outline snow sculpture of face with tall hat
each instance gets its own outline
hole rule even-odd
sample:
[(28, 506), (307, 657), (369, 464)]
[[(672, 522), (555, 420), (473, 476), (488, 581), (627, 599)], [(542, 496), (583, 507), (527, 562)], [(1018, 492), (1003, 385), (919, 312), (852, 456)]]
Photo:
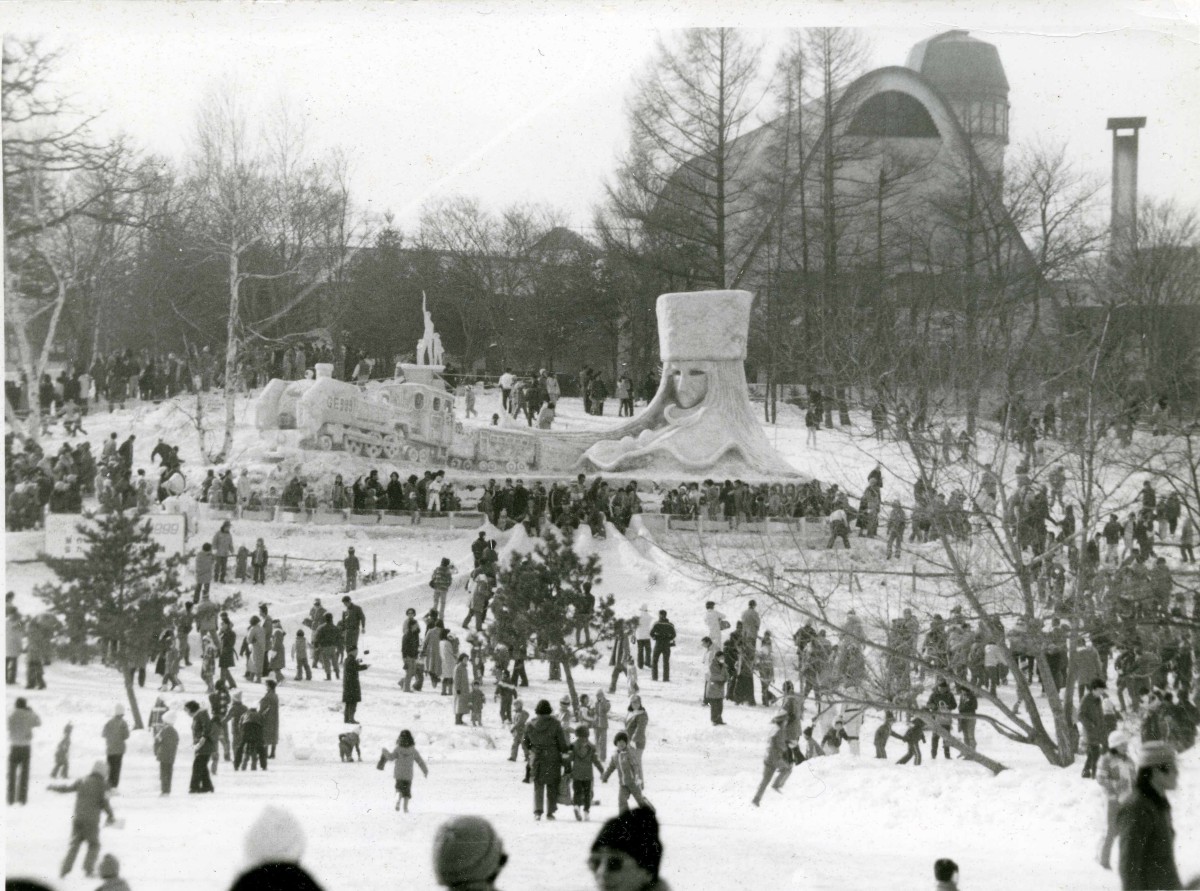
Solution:
[(614, 431), (612, 437), (594, 444), (585, 452), (581, 465), (609, 472), (650, 469), (670, 473), (726, 472), (735, 476), (794, 476), (799, 475), (769, 446), (749, 403), (743, 366), (753, 297), (749, 292), (732, 290), (665, 294), (659, 297), (657, 311), (663, 375), (656, 395), (642, 416)]

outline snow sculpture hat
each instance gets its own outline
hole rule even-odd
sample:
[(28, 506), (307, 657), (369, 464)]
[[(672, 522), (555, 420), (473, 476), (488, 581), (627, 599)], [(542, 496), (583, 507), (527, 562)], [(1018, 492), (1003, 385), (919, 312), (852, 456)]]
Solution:
[(246, 834), (244, 849), (248, 865), (253, 866), (266, 863), (299, 862), (306, 848), (306, 839), (302, 827), (290, 811), (274, 806), (268, 806), (251, 826)]
[(663, 848), (659, 835), (659, 825), (654, 812), (648, 808), (640, 807), (606, 821), (591, 848), (592, 852), (605, 848), (627, 854), (640, 866), (657, 878), (663, 852)]
[(664, 294), (659, 297), (656, 306), (662, 362), (699, 360), (720, 361), (740, 361), (746, 358), (748, 332), (753, 295), (746, 291), (715, 290)]
[(507, 859), (499, 836), (488, 820), (475, 816), (465, 816), (452, 819), (440, 827), (435, 838), (433, 849), (434, 866), (438, 882), (442, 885), (450, 888), (488, 882), (498, 873)]

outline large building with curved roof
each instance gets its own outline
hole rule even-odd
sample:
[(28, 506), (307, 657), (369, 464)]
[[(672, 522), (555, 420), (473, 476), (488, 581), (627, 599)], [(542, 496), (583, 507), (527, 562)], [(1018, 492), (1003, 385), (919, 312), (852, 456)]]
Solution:
[[(837, 274), (847, 281), (868, 269), (878, 282), (902, 276), (963, 272), (963, 263), (986, 264), (989, 249), (1031, 267), (1029, 253), (1001, 200), (1010, 123), (1009, 84), (996, 46), (955, 29), (923, 40), (911, 49), (906, 65), (872, 69), (846, 86), (827, 104), (822, 96), (806, 105), (803, 117), (803, 171), (792, 179), (792, 190), (782, 189), (775, 169), (784, 123), (778, 119), (741, 136), (735, 143), (741, 175), (761, 179), (755, 200), (782, 221), (784, 267), (817, 275), (825, 261), (824, 239), (837, 238)], [(750, 284), (765, 261), (761, 238), (743, 237), (730, 253), (733, 275)], [(753, 228), (762, 225), (763, 214), (745, 214)], [(970, 229), (978, 244), (966, 249), (963, 235)], [(836, 217), (827, 226), (824, 214)], [(824, 156), (831, 146), (832, 161)], [(804, 251), (796, 243), (805, 239)]]

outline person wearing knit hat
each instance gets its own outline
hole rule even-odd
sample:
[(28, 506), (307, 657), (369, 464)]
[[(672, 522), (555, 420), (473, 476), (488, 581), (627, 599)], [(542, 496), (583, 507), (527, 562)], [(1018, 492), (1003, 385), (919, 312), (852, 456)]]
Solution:
[(96, 891), (130, 891), (129, 886), (124, 879), (119, 876), (120, 864), (115, 856), (110, 853), (104, 855), (99, 864), (99, 876), (105, 880)]
[(1137, 772), (1132, 792), (1121, 805), (1117, 819), (1120, 847), (1119, 868), (1123, 889), (1177, 889), (1183, 887), (1175, 862), (1174, 849), (1174, 832), (1166, 792), (1177, 788), (1178, 768), (1174, 749), (1165, 742), (1145, 742), (1138, 753)]
[(247, 831), (244, 842), (244, 851), (248, 868), (269, 863), (300, 863), (306, 848), (306, 837), (300, 823), (290, 811), (276, 806), (267, 806)]
[(439, 884), (455, 891), (493, 891), (495, 881), (508, 860), (499, 836), (488, 821), (475, 815), (452, 818), (439, 828), (433, 846), (434, 869)]
[(1107, 741), (1108, 751), (1100, 757), (1096, 771), (1096, 778), (1106, 795), (1106, 831), (1100, 848), (1099, 861), (1103, 868), (1110, 869), (1111, 851), (1117, 835), (1117, 822), (1121, 801), (1128, 795), (1132, 788), (1135, 766), (1126, 751), (1130, 736), (1120, 728), (1109, 733)]
[(177, 756), (180, 738), (175, 726), (177, 715), (176, 711), (167, 711), (163, 717), (163, 723), (155, 735), (153, 743), (153, 753), (159, 765), (160, 787), (160, 795), (165, 796), (171, 793), (174, 763)]
[(648, 808), (637, 808), (618, 815), (605, 823), (592, 845), (588, 864), (599, 891), (669, 891), (668, 884), (658, 876), (664, 848), (659, 837), (659, 825), (654, 811)]

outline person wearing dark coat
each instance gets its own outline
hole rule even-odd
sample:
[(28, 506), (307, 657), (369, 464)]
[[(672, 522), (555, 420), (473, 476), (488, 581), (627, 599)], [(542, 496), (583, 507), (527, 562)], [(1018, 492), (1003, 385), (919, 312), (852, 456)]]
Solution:
[(76, 796), (72, 820), (72, 829), (70, 843), (60, 870), (60, 877), (66, 877), (72, 870), (79, 848), (86, 843), (87, 847), (83, 864), (85, 875), (92, 878), (100, 848), (99, 833), (101, 812), (107, 816), (106, 825), (113, 825), (115, 819), (109, 800), (109, 786), (107, 780), (107, 763), (99, 759), (87, 776), (69, 785), (50, 785), (50, 791), (66, 793), (74, 792)]
[(1138, 756), (1138, 771), (1132, 792), (1121, 805), (1117, 820), (1120, 843), (1120, 875), (1124, 891), (1142, 891), (1146, 889), (1179, 889), (1184, 888), (1176, 866), (1174, 852), (1174, 831), (1166, 792), (1174, 789), (1179, 779), (1175, 753), (1169, 744), (1160, 742), (1146, 742)]
[(235, 689), (237, 685), (230, 671), (236, 664), (236, 633), (228, 619), (224, 618), (218, 634), (218, 663), (220, 670), (220, 679), (230, 691)]
[(406, 616), (402, 629), (401, 653), (404, 667), (404, 678), (399, 682), (404, 692), (411, 692), (413, 682), (418, 670), (421, 642), (421, 632), (420, 625), (416, 618), (416, 610), (410, 607), (406, 612)]
[(361, 607), (353, 603), (349, 596), (345, 596), (341, 599), (344, 606), (342, 618), (342, 631), (346, 650), (356, 649), (360, 633), (365, 633), (365, 615)]
[(276, 692), (276, 682), (272, 679), (266, 680), (267, 691), (260, 701), (258, 710), (263, 719), (263, 745), (268, 748), (268, 757), (274, 759), (279, 733), (279, 701)]
[(571, 751), (561, 723), (555, 718), (549, 701), (543, 699), (536, 705), (535, 716), (527, 725), (524, 738), (525, 748), (530, 754), (531, 771), (534, 789), (534, 809), (535, 819), (540, 820), (545, 811), (548, 820), (554, 820), (558, 802), (563, 756)]
[(193, 753), (193, 764), (188, 793), (210, 793), (214, 791), (209, 770), (209, 762), (216, 746), (210, 715), (195, 701), (190, 701), (185, 704), (185, 710), (192, 719)]
[(240, 740), (235, 763), (235, 770), (257, 770), (261, 764), (262, 770), (267, 770), (267, 754), (263, 742), (263, 717), (255, 708), (246, 709), (240, 720)]
[(664, 683), (670, 681), (670, 653), (676, 638), (676, 631), (674, 625), (669, 621), (666, 610), (660, 610), (658, 621), (651, 627), (650, 634), (653, 641), (653, 646), (651, 666), (651, 679), (657, 681), (660, 661), (662, 665), (662, 679)]
[(356, 648), (350, 647), (347, 651), (346, 659), (342, 671), (344, 714), (344, 723), (350, 724), (357, 723), (355, 719), (356, 708), (362, 697), (359, 673), (368, 669), (368, 665), (358, 659)]
[(1107, 735), (1100, 693), (1106, 686), (1103, 680), (1094, 680), (1080, 702), (1078, 709), (1078, 718), (1082, 733), (1082, 742), (1086, 748), (1086, 757), (1081, 774), (1082, 778), (1094, 778), (1099, 758), (1105, 746)]
[(470, 699), (471, 687), (468, 663), (468, 654), (464, 653), (459, 655), (454, 667), (453, 680), (453, 692), (455, 699), (455, 724), (460, 725), (464, 724), (463, 717), (470, 712)]
[[(938, 683), (937, 689), (930, 697), (927, 704), (928, 710), (936, 714), (953, 712), (957, 707), (957, 702), (949, 687), (948, 682), (943, 678)], [(939, 735), (939, 730), (950, 731), (951, 721), (949, 717), (939, 717), (931, 727), (931, 758), (937, 758)], [(945, 757), (950, 758), (950, 751), (943, 738), (942, 745)]]

